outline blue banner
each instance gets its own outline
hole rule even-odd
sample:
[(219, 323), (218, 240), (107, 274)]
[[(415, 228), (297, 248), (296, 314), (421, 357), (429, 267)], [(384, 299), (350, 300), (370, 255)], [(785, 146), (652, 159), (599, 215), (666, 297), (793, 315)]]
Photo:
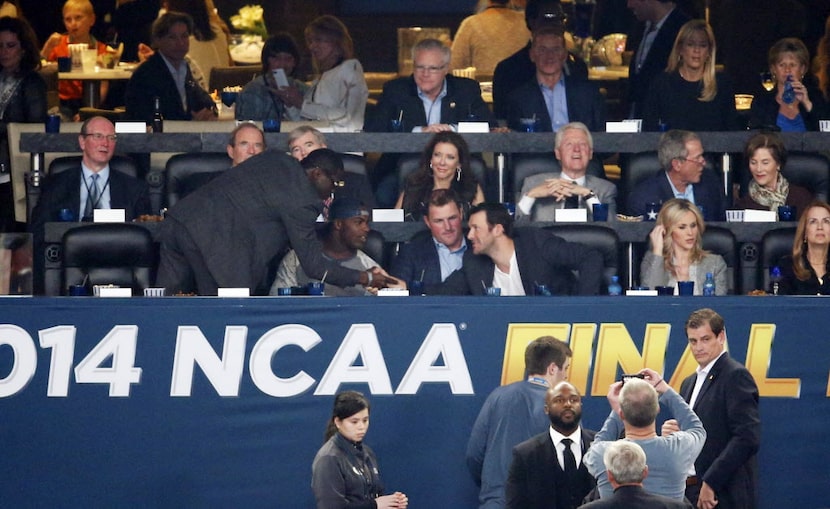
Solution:
[(3, 507), (251, 507), (312, 508), (311, 462), (321, 443), (335, 392), (349, 388), (366, 393), (372, 403), (371, 424), (366, 440), (376, 451), (387, 489), (406, 492), (412, 507), (476, 507), (477, 490), (465, 466), (464, 453), (470, 428), (483, 402), (493, 388), (520, 375), (525, 342), (545, 333), (569, 341), (575, 353), (570, 378), (584, 394), (583, 425), (598, 430), (607, 414), (606, 387), (621, 374), (648, 365), (676, 384), (695, 368), (687, 355), (683, 323), (691, 311), (710, 305), (725, 317), (730, 355), (749, 367), (761, 390), (762, 442), (759, 458), (761, 508), (825, 508), (830, 494), (826, 471), (830, 458), (823, 436), (830, 419), (829, 389), (830, 347), (822, 333), (830, 329), (827, 299), (727, 297), (719, 298), (422, 298), (325, 298), (5, 299), (0, 306), (0, 419), (0, 499)]

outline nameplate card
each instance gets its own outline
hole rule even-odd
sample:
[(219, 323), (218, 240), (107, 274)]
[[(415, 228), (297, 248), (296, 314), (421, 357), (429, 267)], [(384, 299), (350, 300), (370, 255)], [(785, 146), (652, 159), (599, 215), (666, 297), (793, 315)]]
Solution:
[(372, 209), (372, 222), (404, 222), (404, 213), (403, 209)]
[(125, 209), (94, 209), (93, 221), (96, 223), (122, 223), (126, 222), (126, 218)]
[(625, 295), (628, 296), (657, 296), (658, 294), (657, 289), (639, 290), (633, 289), (635, 290), (626, 290)]
[(777, 222), (777, 214), (775, 211), (763, 210), (758, 210), (748, 209), (744, 211), (743, 218), (743, 222)]
[(98, 297), (132, 297), (132, 292), (131, 288), (127, 287), (116, 287), (104, 286), (99, 289)]
[(606, 132), (611, 133), (638, 133), (641, 131), (642, 119), (628, 119), (617, 122), (606, 122)]
[(460, 133), (489, 133), (489, 122), (471, 122), (463, 121), (458, 123), (457, 132)]
[(147, 134), (147, 125), (145, 122), (133, 121), (116, 121), (115, 124), (115, 132), (119, 134), (129, 133), (132, 134)]
[(378, 296), (389, 297), (409, 296), (410, 294), (408, 289), (386, 288), (378, 290)]
[(820, 131), (823, 132), (830, 132), (830, 120), (819, 120)]
[(587, 222), (587, 209), (554, 209), (554, 218), (555, 222), (570, 222), (574, 223), (579, 222)]
[(218, 297), (250, 297), (250, 288), (218, 288), (217, 293)]

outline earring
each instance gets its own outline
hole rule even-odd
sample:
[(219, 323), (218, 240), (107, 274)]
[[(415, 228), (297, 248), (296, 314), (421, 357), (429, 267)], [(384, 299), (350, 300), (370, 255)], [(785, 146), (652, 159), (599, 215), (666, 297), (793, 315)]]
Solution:
[(457, 180), (459, 183), (461, 179), (462, 170), (461, 167), (458, 167), (456, 171), (457, 175), (456, 181)]
[(430, 171), (429, 173), (431, 177), (433, 174), (433, 165), (430, 161), (429, 165), (429, 169)]

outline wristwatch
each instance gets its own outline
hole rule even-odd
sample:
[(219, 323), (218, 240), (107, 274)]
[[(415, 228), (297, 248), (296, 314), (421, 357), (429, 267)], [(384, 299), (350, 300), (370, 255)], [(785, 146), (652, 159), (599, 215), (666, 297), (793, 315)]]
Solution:
[(596, 196), (596, 194), (593, 190), (589, 189), (589, 193), (583, 197), (586, 200), (597, 197)]

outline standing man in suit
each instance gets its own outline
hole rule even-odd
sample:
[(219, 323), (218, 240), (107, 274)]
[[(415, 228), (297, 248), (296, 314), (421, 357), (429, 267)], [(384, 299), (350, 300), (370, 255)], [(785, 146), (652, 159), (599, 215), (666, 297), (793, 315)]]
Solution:
[(61, 211), (66, 209), (76, 217), (88, 222), (92, 220), (95, 209), (125, 209), (125, 221), (131, 221), (143, 214), (151, 214), (149, 191), (146, 182), (112, 169), (109, 164), (115, 152), (117, 138), (113, 123), (103, 117), (91, 117), (82, 124), (78, 140), (82, 153), (81, 163), (79, 167), (50, 176), (44, 180), (40, 197), (33, 211), (30, 226), (35, 245), (36, 293), (42, 293), (44, 261), (43, 257), (45, 226), (47, 222), (60, 220)]
[(644, 105), (652, 80), (667, 68), (668, 58), (679, 30), (689, 20), (688, 16), (679, 9), (673, 0), (628, 0), (627, 4), (639, 22), (644, 22), (627, 41), (627, 49), (634, 52), (629, 67), (628, 100), (631, 114), (630, 118), (643, 118)]
[[(723, 318), (712, 309), (705, 308), (693, 312), (686, 321), (685, 327), (690, 349), (699, 366), (696, 373), (683, 381), (680, 392), (702, 421), (707, 433), (706, 442), (694, 465), (694, 472), (687, 481), (686, 497), (699, 509), (751, 509), (757, 506), (757, 452), (760, 446), (761, 428), (758, 404), (759, 396), (757, 385), (748, 370), (725, 351), (726, 332)], [(668, 429), (664, 426), (664, 435)]]
[[(672, 198), (686, 199), (700, 208), (706, 221), (723, 221), (725, 217), (725, 195), (719, 179), (713, 170), (708, 168), (700, 138), (695, 132), (680, 130), (671, 130), (661, 135), (658, 148), (658, 157), (662, 170), (657, 171), (654, 175), (636, 185), (631, 191), (628, 198), (627, 211), (630, 215), (646, 215), (648, 203), (662, 203)], [(656, 219), (656, 215), (647, 219), (652, 220)]]
[(505, 488), (506, 509), (573, 509), (580, 506), (584, 498), (594, 488), (595, 483), (582, 460), (595, 435), (593, 431), (582, 429), (580, 424), (582, 412), (581, 397), (577, 389), (570, 383), (564, 381), (547, 390), (544, 409), (551, 423), (548, 430), (521, 443), (513, 449), (513, 457)]
[(583, 509), (692, 509), (691, 505), (687, 500), (680, 501), (647, 492), (643, 486), (643, 480), (647, 478), (649, 471), (646, 461), (646, 455), (642, 448), (635, 442), (627, 440), (618, 440), (609, 444), (605, 451), (603, 458), (607, 478), (614, 490), (613, 495), (607, 498), (594, 501), (582, 506)]
[(550, 172), (533, 175), (524, 179), (522, 187), (522, 196), (516, 207), (517, 219), (528, 218), (532, 221), (554, 221), (554, 210), (561, 208), (585, 208), (588, 212), (588, 216), (592, 218), (592, 205), (602, 203), (608, 205), (608, 218), (616, 217), (616, 205), (617, 187), (609, 181), (585, 173), (593, 156), (593, 140), (589, 129), (582, 122), (571, 122), (562, 127), (555, 135), (555, 146), (554, 153), (560, 164), (561, 172)]
[[(563, 342), (551, 336), (542, 336), (530, 342), (525, 349), (525, 365), (526, 379), (496, 388), (487, 398), (475, 422), (467, 445), (466, 460), (468, 468), (479, 488), (479, 509), (503, 509), (505, 505), (505, 484), (510, 466), (514, 446), (548, 429), (550, 421), (546, 417), (545, 404), (547, 391), (567, 379), (572, 355), (570, 348)], [(569, 417), (571, 422), (576, 415), (572, 408)]]
[(464, 254), (468, 248), (462, 230), (463, 208), (457, 195), (452, 189), (437, 189), (432, 192), (427, 208), (427, 213), (424, 218), (424, 222), (429, 230), (430, 235), (420, 236), (402, 245), (392, 264), (390, 274), (405, 281), (421, 280), (425, 286), (439, 284), (455, 271), (462, 267)]
[[(603, 257), (598, 251), (576, 243), (567, 242), (548, 231), (530, 227), (514, 230), (512, 218), (503, 204), (484, 202), (470, 209), (468, 238), (472, 250), (468, 249), (464, 256), (462, 268), (450, 275), (441, 285), (424, 287), (427, 294), (474, 295), (483, 295), (486, 287), (499, 287), (502, 296), (533, 295), (536, 285), (545, 285), (553, 295), (598, 295), (602, 281)], [(578, 271), (578, 278), (574, 276), (573, 271)]]
[(593, 131), (601, 131), (605, 129), (605, 102), (596, 84), (587, 80), (566, 78), (564, 67), (568, 54), (565, 42), (564, 29), (561, 25), (544, 25), (533, 31), (530, 54), (536, 70), (533, 77), (510, 93), (507, 100), (507, 114), (508, 126), (514, 131), (523, 131), (527, 129), (522, 123), (522, 119), (536, 118), (536, 131), (547, 132), (555, 132), (570, 121), (580, 121)]
[(167, 120), (216, 120), (218, 114), (214, 101), (196, 82), (186, 57), (189, 50), (189, 38), (193, 31), (193, 20), (188, 14), (176, 12), (167, 12), (159, 17), (152, 25), (152, 39), (155, 53), (137, 68), (128, 82), (125, 98), (127, 118), (151, 123), (153, 119), (155, 97), (159, 98), (162, 116)]

